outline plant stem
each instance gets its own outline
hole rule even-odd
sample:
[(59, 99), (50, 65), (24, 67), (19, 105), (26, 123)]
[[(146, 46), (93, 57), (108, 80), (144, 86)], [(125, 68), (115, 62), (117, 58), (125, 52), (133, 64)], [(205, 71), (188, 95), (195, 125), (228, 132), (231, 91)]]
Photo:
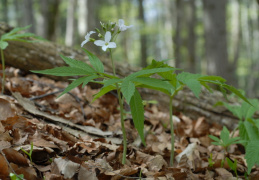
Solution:
[(4, 93), (5, 79), (5, 63), (3, 49), (0, 48), (1, 50), (1, 52), (2, 66), (3, 75), (2, 80), (2, 88), (1, 93), (3, 94)]
[[(125, 128), (124, 123), (123, 107), (123, 103), (121, 94), (120, 89), (117, 83), (116, 82), (116, 87), (119, 101), (120, 109), (121, 126), (121, 127), (123, 134), (123, 151), (122, 164), (125, 164), (126, 160), (127, 148), (127, 140)], [(113, 75), (116, 76), (116, 72), (112, 56), (112, 52), (109, 48), (111, 59), (113, 71)]]
[(175, 142), (174, 133), (173, 118), (173, 108), (172, 104), (173, 100), (173, 96), (171, 96), (170, 99), (169, 108), (170, 122), (171, 138), (171, 151), (170, 162), (170, 166), (173, 166), (174, 156), (174, 140)]

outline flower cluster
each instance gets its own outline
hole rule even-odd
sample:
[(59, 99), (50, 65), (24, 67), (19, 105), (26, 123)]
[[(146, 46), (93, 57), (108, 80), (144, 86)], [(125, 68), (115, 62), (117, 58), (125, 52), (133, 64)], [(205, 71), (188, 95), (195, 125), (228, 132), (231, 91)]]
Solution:
[[(100, 46), (101, 46), (103, 51), (106, 51), (108, 47), (109, 48), (116, 48), (116, 43), (111, 41), (115, 40), (116, 35), (117, 35), (121, 32), (127, 30), (127, 29), (132, 27), (134, 25), (127, 26), (124, 24), (124, 20), (123, 19), (119, 19), (118, 21), (118, 25), (115, 24), (117, 23), (112, 22), (106, 23), (107, 24), (100, 22), (102, 29), (105, 33), (105, 35), (101, 34), (100, 30), (96, 28), (96, 30), (96, 31), (95, 31), (91, 31), (85, 36), (85, 40), (81, 43), (81, 47), (83, 47), (86, 43), (90, 41), (94, 42), (95, 45)], [(96, 33), (96, 32), (97, 30), (98, 33), (98, 37), (105, 38), (102, 40), (96, 40), (90, 37), (91, 34)], [(117, 31), (115, 30), (116, 25), (117, 26)]]

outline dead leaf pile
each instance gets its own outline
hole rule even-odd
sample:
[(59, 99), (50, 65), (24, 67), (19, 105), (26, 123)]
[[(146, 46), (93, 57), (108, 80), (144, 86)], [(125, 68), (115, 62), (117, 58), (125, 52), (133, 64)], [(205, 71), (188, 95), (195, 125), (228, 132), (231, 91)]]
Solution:
[[(178, 112), (174, 115), (175, 135), (175, 160), (173, 168), (169, 166), (171, 146), (170, 141), (170, 124), (168, 114), (158, 110), (158, 106), (150, 105), (145, 107), (145, 122), (146, 148), (141, 144), (130, 114), (126, 114), (125, 124), (127, 131), (128, 146), (127, 151), (127, 160), (125, 165), (121, 164), (122, 153), (123, 149), (117, 98), (115, 93), (110, 93), (105, 95), (91, 104), (92, 97), (99, 89), (92, 89), (88, 86), (76, 88), (69, 93), (57, 99), (60, 92), (68, 85), (64, 82), (57, 82), (43, 77), (39, 78), (35, 75), (28, 75), (24, 77), (14, 75), (7, 78), (6, 95), (0, 97), (0, 179), (9, 179), (9, 173), (23, 174), (25, 179), (31, 180), (44, 179), (75, 179), (84, 180), (89, 179), (98, 180), (112, 179), (114, 180), (134, 178), (138, 179), (234, 179), (235, 175), (227, 163), (221, 165), (222, 159), (226, 156), (232, 160), (236, 159), (238, 163), (237, 167), (239, 178), (243, 178), (246, 171), (246, 163), (244, 157), (244, 149), (238, 145), (231, 146), (229, 153), (225, 155), (222, 148), (212, 145), (208, 134), (219, 136), (222, 127), (216, 124), (208, 124), (209, 120), (202, 117), (193, 120)], [(259, 176), (259, 169), (254, 167), (250, 177), (256, 180)], [(210, 154), (213, 164), (209, 163)], [(27, 155), (32, 151), (31, 157)]]

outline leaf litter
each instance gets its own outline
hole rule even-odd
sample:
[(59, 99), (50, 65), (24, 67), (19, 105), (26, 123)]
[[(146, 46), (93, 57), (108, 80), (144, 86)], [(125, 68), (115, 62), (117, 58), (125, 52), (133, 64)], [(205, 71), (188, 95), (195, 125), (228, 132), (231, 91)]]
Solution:
[[(122, 153), (123, 149), (117, 98), (115, 93), (106, 94), (92, 104), (90, 103), (94, 94), (98, 92), (98, 88), (93, 90), (90, 86), (78, 87), (58, 99), (57, 98), (68, 83), (60, 81), (54, 81), (50, 79), (32, 74), (23, 77), (16, 73), (9, 73), (6, 85), (6, 95), (0, 96), (0, 179), (9, 179), (10, 173), (23, 174), (25, 179), (77, 179), (82, 180), (89, 179), (93, 180), (118, 179), (203, 179), (235, 179), (235, 174), (225, 161), (222, 167), (221, 161), (225, 156), (222, 148), (211, 144), (211, 140), (207, 135), (213, 135), (219, 137), (222, 127), (217, 124), (208, 124), (209, 120), (202, 117), (195, 119), (191, 119), (180, 112), (175, 113), (174, 122), (176, 136), (175, 143), (175, 162), (173, 167), (169, 167), (170, 153), (170, 125), (168, 113), (159, 110), (158, 106), (149, 104), (145, 106), (145, 131), (146, 147), (141, 144), (130, 113), (125, 112), (125, 122), (128, 143), (127, 150), (127, 160), (125, 165), (121, 164)], [(240, 179), (245, 179), (244, 175), (247, 170), (243, 147), (239, 145), (231, 145), (227, 155), (232, 161), (237, 160), (237, 170)], [(254, 167), (248, 178), (252, 179), (259, 179), (259, 168)], [(25, 153), (21, 149), (27, 152), (31, 152), (31, 144), (33, 142), (32, 159)], [(210, 154), (213, 165), (209, 163)], [(18, 71), (10, 67), (9, 71)]]

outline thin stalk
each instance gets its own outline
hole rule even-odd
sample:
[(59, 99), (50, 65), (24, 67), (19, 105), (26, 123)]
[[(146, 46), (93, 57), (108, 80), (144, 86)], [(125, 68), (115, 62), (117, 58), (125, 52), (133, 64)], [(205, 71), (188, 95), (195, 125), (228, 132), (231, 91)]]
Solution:
[[(122, 164), (125, 164), (126, 160), (127, 148), (127, 140), (125, 128), (124, 123), (123, 107), (123, 103), (121, 94), (120, 89), (118, 85), (118, 83), (116, 83), (116, 87), (119, 101), (120, 109), (121, 126), (121, 127), (123, 134), (123, 151)], [(111, 58), (112, 65), (113, 71), (113, 75), (116, 76), (116, 72), (112, 56), (112, 52), (111, 49), (109, 49)]]
[(173, 96), (170, 97), (169, 108), (170, 122), (171, 138), (171, 151), (170, 162), (170, 166), (173, 166), (174, 156), (174, 140), (175, 142), (174, 133), (173, 118), (173, 106), (172, 104), (173, 100)]
[(3, 75), (2, 80), (2, 88), (1, 93), (3, 94), (4, 93), (5, 79), (5, 63), (3, 49), (0, 48), (1, 50), (1, 52), (2, 66)]

